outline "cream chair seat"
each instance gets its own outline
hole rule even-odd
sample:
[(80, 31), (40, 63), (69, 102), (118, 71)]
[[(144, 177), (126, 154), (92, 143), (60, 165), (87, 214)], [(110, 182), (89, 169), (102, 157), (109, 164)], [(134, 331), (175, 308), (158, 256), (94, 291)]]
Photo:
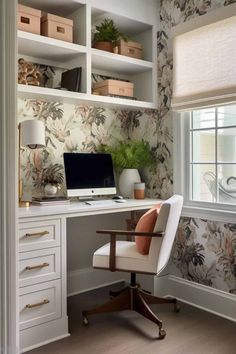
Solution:
[[(136, 243), (128, 241), (116, 241), (116, 270), (125, 271), (130, 270), (128, 271), (139, 272), (155, 273), (155, 264), (150, 263), (148, 255), (143, 255), (138, 252), (137, 251)], [(107, 244), (98, 249), (94, 254), (93, 259), (93, 268), (103, 268), (105, 269), (109, 268), (110, 247), (110, 243)]]
[[(131, 309), (141, 314), (158, 325), (159, 329), (159, 338), (164, 338), (166, 333), (162, 328), (162, 321), (153, 313), (147, 304), (162, 303), (173, 303), (177, 310), (176, 299), (169, 299), (156, 297), (148, 294), (140, 289), (136, 282), (136, 273), (145, 273), (157, 275), (162, 272), (168, 263), (176, 233), (181, 213), (183, 202), (182, 196), (174, 195), (162, 204), (153, 232), (120, 231), (114, 230), (101, 230), (96, 232), (110, 235), (110, 242), (100, 248), (94, 253), (93, 260), (93, 268), (106, 269), (113, 271), (123, 271), (131, 273), (131, 281), (129, 286), (116, 293), (112, 292), (113, 299), (99, 307), (88, 311), (83, 311), (84, 324), (88, 324), (88, 320), (87, 315)], [(127, 235), (152, 237), (148, 255), (142, 255), (137, 251), (135, 242), (127, 241), (116, 241), (116, 237), (127, 236)]]

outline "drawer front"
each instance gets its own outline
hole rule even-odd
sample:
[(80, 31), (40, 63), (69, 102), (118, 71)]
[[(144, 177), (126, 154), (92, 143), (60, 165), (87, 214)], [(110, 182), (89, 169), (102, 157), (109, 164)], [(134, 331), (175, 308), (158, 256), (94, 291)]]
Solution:
[(40, 324), (56, 319), (61, 317), (61, 280), (56, 280), (32, 286), (26, 287), (20, 289), (20, 330), (21, 330)]
[(51, 248), (43, 250), (39, 250), (31, 252), (26, 252), (20, 253), (19, 268), (19, 281), (20, 287), (28, 286), (46, 281), (54, 280), (60, 278), (61, 274), (60, 263), (60, 246), (55, 248)]
[(60, 219), (56, 220), (34, 221), (30, 222), (20, 223), (19, 228), (19, 251), (21, 252), (47, 248), (52, 247), (60, 246), (61, 240), (60, 234), (61, 230), (60, 225)]

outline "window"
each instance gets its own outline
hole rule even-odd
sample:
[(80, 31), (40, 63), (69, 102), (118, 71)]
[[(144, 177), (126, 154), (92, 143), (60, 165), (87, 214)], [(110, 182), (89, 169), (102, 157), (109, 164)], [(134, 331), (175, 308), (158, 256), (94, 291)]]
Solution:
[[(174, 166), (174, 191), (184, 195), (186, 212), (190, 217), (194, 214), (203, 217), (210, 214), (215, 217), (216, 209), (220, 211), (217, 217), (221, 218), (222, 210), (236, 213), (236, 79), (236, 36), (231, 34), (236, 34), (236, 3), (224, 8), (220, 8), (186, 22), (179, 24), (172, 30), (173, 42), (173, 92), (171, 102), (172, 109), (175, 113), (173, 121), (174, 127), (174, 148), (173, 152)], [(231, 217), (229, 212), (226, 217)]]
[(188, 148), (188, 141), (190, 145), (188, 150), (189, 154), (188, 161), (186, 165), (188, 169), (189, 189), (189, 200), (204, 202), (219, 203), (236, 204), (236, 105), (232, 105), (223, 107), (203, 109), (191, 112), (188, 116), (188, 122), (187, 126), (188, 138), (185, 148)]

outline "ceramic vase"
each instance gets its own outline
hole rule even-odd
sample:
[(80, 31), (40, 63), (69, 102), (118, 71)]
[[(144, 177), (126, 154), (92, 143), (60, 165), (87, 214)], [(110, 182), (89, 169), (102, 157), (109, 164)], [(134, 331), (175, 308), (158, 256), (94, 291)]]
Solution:
[(141, 179), (139, 173), (137, 169), (124, 169), (121, 174), (119, 180), (119, 189), (122, 196), (128, 198), (133, 198), (134, 196), (134, 183), (135, 183), (141, 182)]
[(44, 188), (44, 192), (46, 196), (51, 196), (56, 195), (57, 191), (57, 186), (53, 185), (48, 183), (49, 184), (46, 184)]

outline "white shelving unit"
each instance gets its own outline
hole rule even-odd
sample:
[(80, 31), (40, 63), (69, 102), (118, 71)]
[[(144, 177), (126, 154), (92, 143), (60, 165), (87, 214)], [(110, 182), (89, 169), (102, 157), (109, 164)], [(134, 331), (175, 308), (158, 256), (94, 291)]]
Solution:
[[(18, 85), (19, 98), (41, 98), (47, 100), (53, 100), (69, 102), (77, 104), (92, 104), (113, 107), (119, 107), (125, 109), (155, 109), (157, 106), (157, 70), (156, 47), (156, 37), (157, 25), (138, 21), (134, 18), (136, 14), (132, 14), (130, 17), (116, 14), (111, 11), (113, 1), (111, 1), (108, 12), (104, 7), (105, 1), (81, 0), (63, 0), (59, 2), (55, 0), (47, 0), (43, 1), (37, 0), (19, 0), (22, 4), (40, 9), (43, 11), (70, 18), (74, 20), (74, 43), (70, 43), (43, 36), (21, 31), (18, 31), (18, 55), (34, 62), (66, 69), (75, 68), (73, 67), (82, 66), (82, 81), (80, 93), (68, 91), (59, 90), (52, 88)], [(143, 60), (138, 59), (94, 49), (91, 44), (92, 40), (91, 30), (97, 24), (101, 22), (104, 18), (112, 18), (118, 28), (132, 40), (142, 43), (143, 47)], [(134, 94), (135, 100), (130, 99), (113, 97), (92, 95), (92, 73), (128, 80), (134, 83)], [(100, 3), (103, 8), (97, 8)], [(92, 7), (95, 2), (97, 7)]]
[[(156, 0), (25, 0), (19, 0), (20, 3), (53, 14), (74, 19), (73, 36), (74, 44), (26, 32), (18, 31), (18, 57), (32, 62), (57, 68), (53, 86), (60, 87), (60, 77), (63, 70), (82, 66), (81, 92), (73, 92), (52, 88), (27, 85), (18, 85), (18, 98), (68, 102), (77, 105), (93, 105), (133, 110), (142, 109), (155, 109), (157, 105), (157, 57), (156, 53), (157, 13), (158, 6)], [(65, 215), (56, 213), (52, 215), (23, 215), (19, 221), (19, 273), (20, 333), (20, 349), (24, 352), (45, 344), (68, 336), (68, 323), (66, 307), (67, 286), (66, 261), (66, 234), (68, 227)], [(142, 43), (143, 49), (143, 56), (142, 60), (103, 51), (92, 48), (92, 28), (105, 18), (112, 18), (116, 26), (132, 40)], [(92, 74), (98, 74), (128, 80), (134, 83), (134, 95), (137, 100), (96, 95), (92, 95)], [(92, 287), (98, 275), (88, 270), (91, 265), (83, 266), (85, 271), (79, 272), (78, 284), (86, 278), (86, 288), (91, 281)], [(39, 266), (40, 272), (29, 276), (28, 270), (25, 266), (25, 262), (30, 260), (30, 264), (38, 264), (39, 258), (44, 267)], [(133, 206), (122, 211), (143, 209), (135, 202)], [(102, 281), (99, 275), (99, 284), (110, 282), (106, 275)], [(96, 210), (96, 214), (105, 214)], [(86, 212), (84, 215), (93, 215)], [(29, 309), (29, 304), (33, 304)]]

